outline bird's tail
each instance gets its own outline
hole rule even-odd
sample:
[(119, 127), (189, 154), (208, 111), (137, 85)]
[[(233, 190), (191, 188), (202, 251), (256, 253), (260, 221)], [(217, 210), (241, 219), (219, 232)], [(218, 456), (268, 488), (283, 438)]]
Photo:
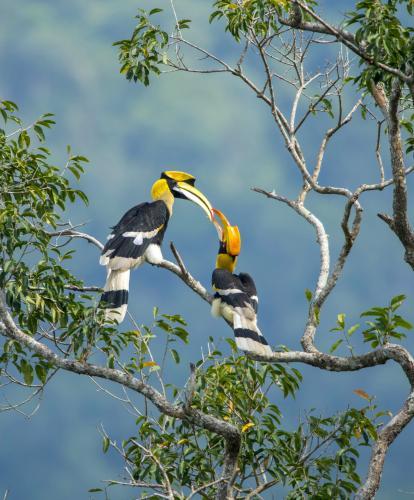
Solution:
[(120, 323), (124, 320), (127, 310), (129, 287), (130, 270), (113, 270), (109, 269), (103, 293), (99, 304), (99, 308), (103, 309), (105, 322), (109, 323), (114, 322)]
[(238, 349), (253, 354), (261, 356), (267, 356), (271, 355), (273, 351), (260, 331), (257, 325), (255, 317), (254, 319), (247, 318), (239, 311), (235, 310), (233, 317), (233, 326), (236, 344)]

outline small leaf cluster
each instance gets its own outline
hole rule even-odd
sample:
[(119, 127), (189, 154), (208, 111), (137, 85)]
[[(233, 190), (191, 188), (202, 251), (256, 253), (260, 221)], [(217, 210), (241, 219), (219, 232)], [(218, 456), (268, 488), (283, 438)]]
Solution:
[(366, 322), (369, 328), (363, 331), (364, 342), (370, 343), (371, 347), (383, 346), (393, 339), (401, 340), (407, 336), (400, 329), (411, 330), (414, 326), (396, 312), (403, 303), (406, 297), (403, 295), (399, 295), (392, 298), (389, 304), (384, 307), (374, 307), (362, 313), (360, 317), (370, 317), (373, 319)]
[(410, 153), (414, 153), (414, 128), (413, 124), (414, 120), (414, 113), (410, 113), (406, 118), (403, 116), (400, 120), (400, 124), (402, 128), (406, 133), (405, 142), (405, 151), (407, 155)]
[[(140, 8), (137, 17), (138, 23), (134, 30), (130, 39), (126, 39), (115, 42), (114, 45), (119, 47), (119, 53), (118, 55), (121, 66), (120, 72), (126, 76), (127, 80), (136, 82), (139, 81), (148, 87), (150, 81), (150, 74), (160, 75), (159, 64), (167, 64), (166, 54), (165, 50), (169, 40), (168, 34), (158, 25), (153, 24), (152, 20), (152, 16), (161, 12), (162, 9), (155, 8), (147, 12)], [(188, 26), (188, 20), (183, 20), (181, 27), (183, 28)]]
[(278, 32), (278, 27), (277, 18), (283, 11), (287, 10), (289, 2), (286, 0), (247, 0), (240, 2), (232, 0), (216, 0), (213, 5), (215, 9), (211, 14), (209, 19), (210, 23), (216, 20), (224, 19), (226, 23), (225, 30), (229, 32), (238, 42), (244, 36), (251, 33), (258, 37), (262, 38)]
[[(348, 13), (349, 18), (347, 25), (357, 25), (355, 36), (358, 43), (363, 49), (366, 55), (375, 63), (380, 62), (404, 72), (413, 64), (414, 48), (413, 28), (404, 26), (398, 16), (399, 12), (399, 5), (403, 4), (411, 16), (413, 12), (413, 2), (405, 0), (387, 0), (386, 2), (377, 0), (364, 0), (356, 3), (356, 10)], [(383, 83), (389, 92), (393, 75), (373, 64), (369, 64), (355, 80), (361, 87), (369, 89), (371, 81)], [(362, 59), (360, 64), (366, 64)]]
[[(366, 322), (367, 328), (362, 331), (363, 338), (364, 342), (369, 343), (372, 348), (383, 346), (392, 339), (401, 340), (407, 336), (399, 329), (410, 330), (414, 327), (412, 324), (396, 312), (407, 298), (403, 295), (398, 295), (393, 297), (388, 305), (384, 307), (373, 307), (361, 313), (360, 317), (367, 317), (373, 319)], [(352, 355), (354, 355), (354, 349), (351, 343), (351, 339), (355, 332), (362, 326), (358, 323), (347, 327), (345, 322), (346, 316), (343, 312), (337, 315), (336, 326), (329, 331), (340, 334), (342, 337), (335, 341), (330, 348), (331, 353), (335, 352), (341, 344), (346, 345)]]
[[(189, 332), (184, 328), (188, 325), (180, 314), (171, 315), (158, 313), (158, 308), (154, 308), (154, 323), (150, 326), (145, 325), (132, 331), (121, 331), (115, 328), (107, 327), (99, 329), (99, 340), (103, 342), (102, 350), (107, 356), (107, 361), (108, 367), (115, 368), (115, 362), (122, 363), (122, 369), (133, 375), (137, 375), (147, 382), (151, 374), (161, 369), (166, 362), (165, 357), (169, 351), (172, 360), (178, 365), (180, 362), (180, 356), (178, 350), (171, 347), (178, 341), (188, 343)], [(164, 360), (160, 363), (155, 362), (152, 356), (150, 346), (151, 342), (155, 339), (160, 343), (164, 338)], [(128, 346), (132, 348), (127, 362), (121, 362), (121, 355)]]
[(332, 328), (330, 332), (342, 334), (342, 338), (340, 338), (331, 345), (330, 349), (330, 353), (334, 353), (341, 344), (346, 343), (347, 347), (352, 355), (354, 354), (353, 347), (350, 341), (353, 334), (357, 331), (361, 324), (355, 324), (347, 328), (346, 328), (345, 324), (345, 320), (346, 316), (343, 312), (337, 315), (337, 322), (336, 327)]
[(291, 434), (287, 446), (286, 453), (290, 453), (289, 467), (282, 472), (289, 476), (286, 482), (292, 488), (286, 498), (291, 499), (322, 499), (327, 498), (346, 499), (357, 490), (361, 480), (357, 471), (357, 461), (359, 457), (358, 447), (367, 446), (377, 438), (377, 420), (385, 414), (376, 411), (376, 407), (371, 400), (369, 405), (360, 409), (352, 408), (331, 417), (324, 417), (309, 415), (305, 424), (301, 424), (295, 432)]

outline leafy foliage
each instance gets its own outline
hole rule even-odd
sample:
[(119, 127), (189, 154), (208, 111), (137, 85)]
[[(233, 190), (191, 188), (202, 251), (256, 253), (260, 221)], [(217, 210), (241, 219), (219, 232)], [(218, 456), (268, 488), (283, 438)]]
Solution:
[[(9, 101), (0, 101), (0, 110), (4, 125), (0, 131), (0, 287), (5, 291), (7, 302), (23, 331), (33, 336), (47, 324), (55, 329), (88, 328), (88, 315), (82, 302), (75, 299), (75, 294), (64, 289), (66, 285), (81, 286), (82, 282), (71, 274), (65, 267), (66, 262), (72, 258), (72, 250), (67, 251), (64, 245), (52, 245), (50, 231), (55, 230), (59, 227), (62, 212), (68, 201), (73, 202), (77, 199), (87, 202), (87, 197), (82, 191), (72, 187), (66, 174), (79, 178), (88, 159), (82, 156), (70, 154), (63, 169), (49, 164), (50, 151), (42, 145), (45, 138), (45, 131), (54, 124), (51, 114), (45, 114), (28, 127), (24, 127), (17, 114), (17, 105)], [(35, 374), (43, 384), (49, 368), (47, 364), (35, 358), (31, 359), (16, 342), (10, 340), (5, 343), (0, 362), (6, 364), (11, 360), (27, 384), (32, 384)], [(37, 139), (38, 145), (32, 145)]]
[(405, 295), (400, 295), (393, 297), (388, 306), (382, 307), (374, 307), (362, 313), (360, 317), (371, 317), (374, 319), (366, 322), (369, 328), (363, 331), (364, 341), (370, 343), (371, 347), (383, 346), (391, 339), (401, 340), (407, 336), (397, 328), (402, 328), (406, 330), (412, 329), (413, 325), (399, 315), (395, 313), (405, 300)]
[(277, 16), (282, 14), (282, 11), (287, 9), (289, 3), (285, 0), (249, 0), (246, 2), (235, 2), (231, 0), (217, 0), (214, 4), (215, 9), (210, 16), (210, 22), (221, 19), (225, 19), (226, 23), (225, 30), (230, 32), (237, 41), (240, 41), (241, 36), (251, 33), (259, 37), (264, 37), (269, 33), (269, 29), (277, 33), (278, 29)]
[(340, 338), (331, 346), (330, 351), (331, 353), (335, 352), (338, 347), (344, 342), (346, 343), (347, 347), (352, 355), (354, 354), (353, 347), (350, 341), (352, 336), (358, 329), (360, 325), (356, 324), (346, 329), (345, 326), (345, 320), (346, 316), (343, 312), (337, 315), (337, 326), (331, 329), (330, 332), (333, 332), (342, 334), (342, 338)]
[(166, 63), (166, 53), (162, 51), (167, 45), (169, 38), (168, 34), (159, 27), (161, 26), (152, 24), (151, 16), (162, 12), (162, 9), (155, 8), (147, 12), (140, 8), (137, 17), (138, 23), (133, 32), (131, 38), (115, 42), (114, 45), (119, 47), (119, 58), (121, 65), (120, 72), (126, 75), (127, 80), (139, 81), (148, 87), (150, 73), (160, 74), (159, 64)]
[[(393, 68), (405, 71), (413, 65), (413, 53), (414, 46), (413, 27), (404, 27), (399, 17), (399, 5), (403, 5), (411, 16), (413, 12), (413, 2), (404, 0), (389, 0), (385, 2), (376, 0), (364, 0), (356, 3), (356, 10), (349, 13), (348, 25), (357, 25), (356, 40), (363, 48), (368, 58), (371, 58), (374, 63), (381, 62)], [(371, 81), (384, 83), (389, 92), (393, 75), (374, 64), (365, 66), (361, 73), (354, 79), (361, 86), (369, 89)], [(361, 59), (361, 64), (365, 65), (365, 61)]]
[[(376, 438), (377, 420), (382, 416), (370, 398), (368, 405), (360, 409), (352, 408), (331, 417), (322, 417), (312, 414), (292, 432), (283, 428), (281, 409), (272, 400), (280, 400), (280, 392), (274, 390), (278, 387), (284, 397), (294, 396), (303, 377), (295, 368), (287, 369), (279, 365), (261, 364), (243, 356), (237, 356), (233, 340), (227, 340), (234, 350), (228, 359), (211, 342), (209, 355), (196, 363), (196, 380), (192, 395), (169, 386), (170, 393), (177, 401), (219, 418), (238, 427), (243, 437), (235, 486), (242, 491), (249, 492), (255, 488), (254, 478), (266, 474), (271, 485), (289, 486), (290, 492), (287, 498), (348, 498), (361, 482), (357, 470), (358, 447), (367, 445)], [(211, 498), (216, 494), (218, 474), (223, 464), (225, 442), (223, 438), (211, 432), (197, 428), (191, 422), (186, 422), (164, 415), (145, 413), (137, 418), (137, 434), (124, 441), (120, 447), (105, 434), (102, 447), (106, 453), (111, 445), (121, 453), (134, 481), (148, 491), (145, 485), (162, 484), (166, 473), (174, 490), (182, 493), (207, 485), (199, 494), (204, 498)]]
[[(414, 326), (400, 315), (395, 313), (407, 298), (403, 295), (397, 295), (391, 299), (390, 303), (384, 307), (374, 307), (360, 314), (361, 317), (372, 317), (373, 319), (365, 322), (368, 327), (362, 331), (364, 342), (369, 343), (373, 348), (386, 345), (391, 339), (401, 340), (407, 336), (398, 329), (411, 330)], [(346, 328), (345, 321), (346, 315), (343, 313), (337, 315), (337, 325), (329, 331), (341, 334), (341, 338), (334, 342), (330, 349), (331, 353), (335, 352), (338, 347), (345, 342), (346, 345), (352, 355), (354, 354), (354, 349), (351, 343), (351, 338), (360, 327), (359, 323)]]

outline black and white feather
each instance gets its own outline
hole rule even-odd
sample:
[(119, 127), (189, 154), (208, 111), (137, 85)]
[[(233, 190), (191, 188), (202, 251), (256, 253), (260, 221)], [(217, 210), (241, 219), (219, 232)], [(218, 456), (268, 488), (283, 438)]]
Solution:
[(255, 284), (250, 275), (246, 273), (234, 274), (225, 269), (214, 269), (212, 277), (212, 284), (215, 292), (212, 304), (212, 312), (213, 316), (222, 316), (228, 321), (233, 324), (233, 329), (237, 346), (240, 350), (257, 355), (266, 356), (272, 354), (272, 350), (265, 339), (257, 325), (257, 321), (258, 299)]
[(160, 247), (167, 227), (170, 215), (166, 204), (160, 200), (141, 203), (125, 213), (118, 223), (114, 226), (100, 257), (100, 264), (107, 267), (108, 274), (99, 307), (105, 310), (105, 321), (111, 321), (122, 322), (126, 314), (128, 301), (130, 271), (146, 262), (157, 264), (163, 260)]

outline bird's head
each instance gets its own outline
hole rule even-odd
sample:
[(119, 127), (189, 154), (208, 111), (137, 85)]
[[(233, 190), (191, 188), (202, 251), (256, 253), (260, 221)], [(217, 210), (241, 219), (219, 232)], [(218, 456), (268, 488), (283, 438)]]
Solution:
[(180, 198), (189, 200), (200, 206), (207, 215), (210, 221), (213, 221), (214, 216), (212, 210), (212, 206), (208, 200), (194, 185), (196, 178), (187, 173), (179, 171), (163, 171), (160, 177), (153, 185), (151, 191), (151, 195), (154, 200), (161, 200), (165, 201), (171, 213), (173, 203), (175, 198)]
[(216, 261), (216, 268), (221, 269), (226, 269), (233, 273), (236, 266), (237, 258), (241, 249), (241, 238), (239, 230), (237, 226), (232, 226), (223, 213), (218, 210), (213, 208), (214, 215), (218, 217), (218, 221), (215, 217), (213, 222), (217, 230), (220, 242), (219, 249)]

